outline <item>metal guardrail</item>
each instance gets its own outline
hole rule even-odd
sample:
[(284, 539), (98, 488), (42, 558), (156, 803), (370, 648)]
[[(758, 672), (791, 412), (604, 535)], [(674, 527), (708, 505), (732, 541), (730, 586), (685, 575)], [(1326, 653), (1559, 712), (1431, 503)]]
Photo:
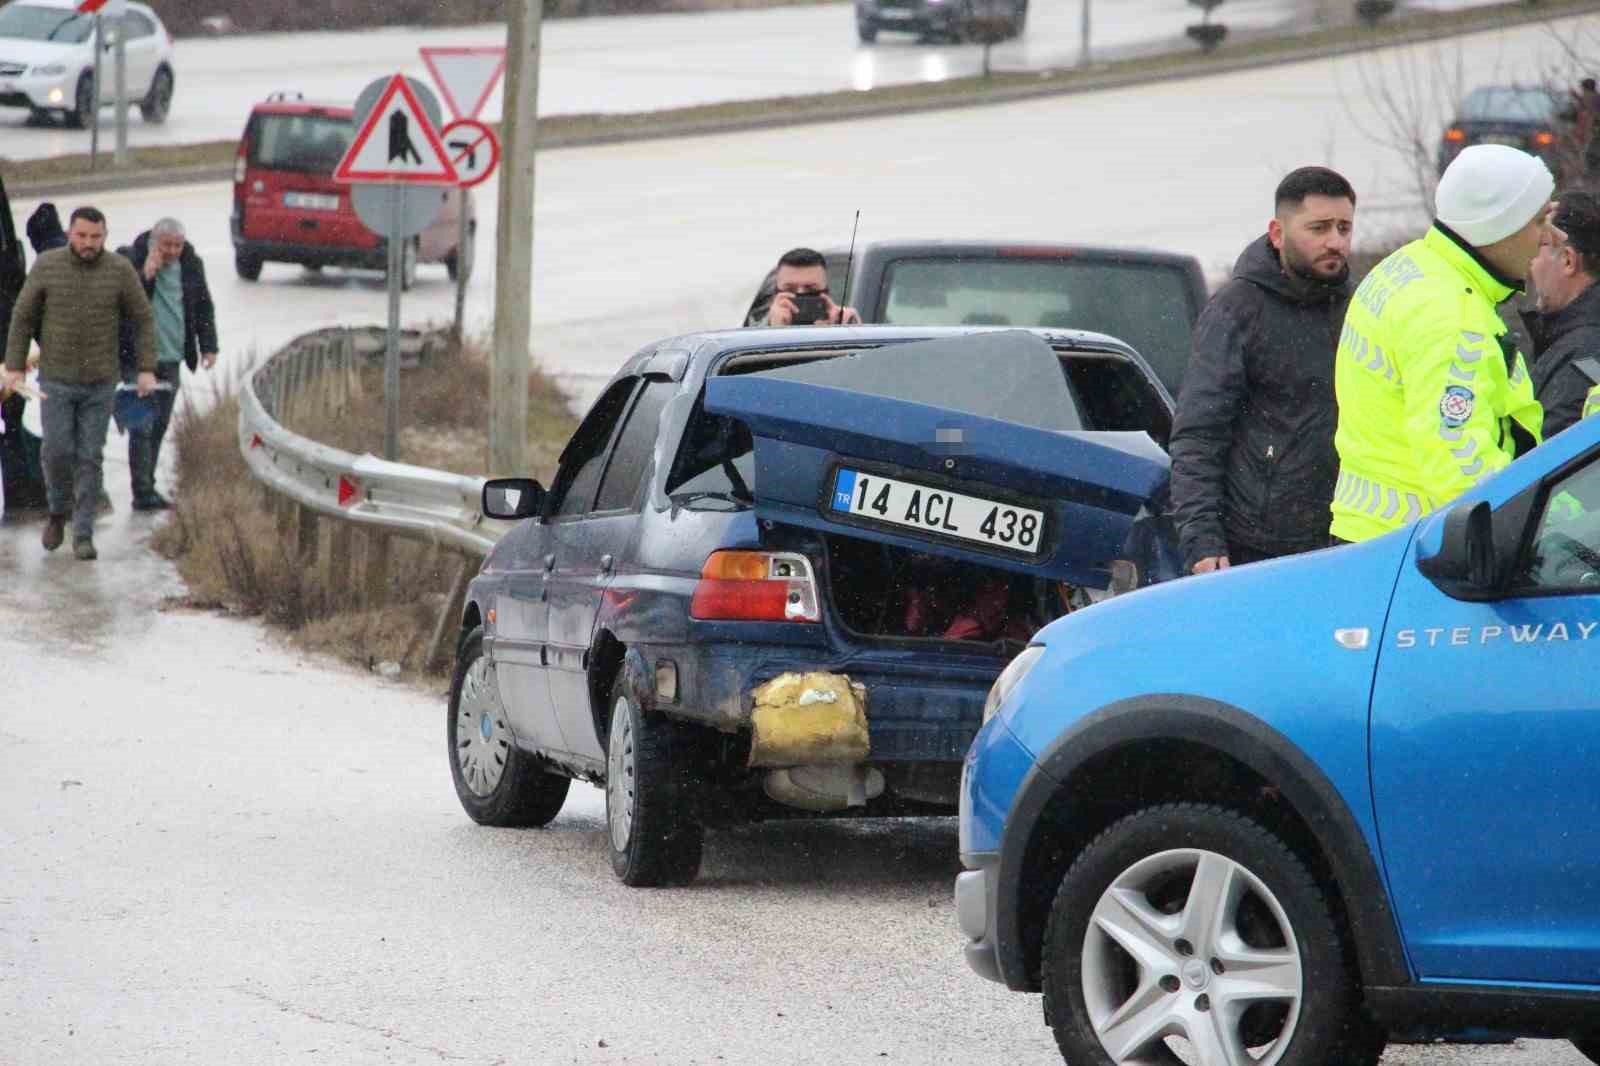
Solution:
[[(364, 529), (366, 536), (364, 598), (368, 607), (384, 604), (391, 583), (389, 538), (400, 535), (461, 556), (453, 584), (426, 646), (424, 668), (447, 661), (477, 559), (487, 555), (514, 523), (484, 518), (480, 509), (484, 480), (346, 452), (297, 434), (287, 427), (308, 414), (338, 415), (362, 389), (361, 365), (382, 358), (382, 330), (328, 329), (297, 338), (251, 372), (239, 394), (238, 440), (245, 463), (277, 503), (278, 528), (286, 537), (297, 524), (296, 555), (307, 565), (316, 564), (320, 549), (319, 518), (335, 519), (327, 561), (331, 587), (350, 582), (353, 530)], [(412, 332), (402, 337), (402, 362), (427, 358), (429, 338)]]
[(512, 524), (483, 517), (480, 510), (483, 480), (342, 451), (294, 433), (283, 425), (297, 413), (317, 407), (332, 413), (343, 408), (359, 385), (357, 374), (367, 356), (361, 346), (362, 331), (324, 330), (296, 339), (252, 372), (240, 394), (239, 441), (243, 457), (255, 476), (271, 489), (316, 514), (438, 544), (468, 555), (483, 557)]

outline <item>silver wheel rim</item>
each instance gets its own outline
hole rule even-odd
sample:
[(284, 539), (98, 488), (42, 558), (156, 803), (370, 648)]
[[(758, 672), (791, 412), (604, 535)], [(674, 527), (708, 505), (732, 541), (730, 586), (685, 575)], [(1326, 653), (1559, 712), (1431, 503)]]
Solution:
[[(1082, 983), (1086, 1008), (1096, 1035), (1111, 1060), (1120, 1064), (1170, 1063), (1176, 1057), (1199, 1066), (1271, 1066), (1283, 1056), (1295, 1031), (1303, 993), (1303, 966), (1291, 924), (1277, 899), (1251, 871), (1222, 855), (1198, 849), (1178, 849), (1153, 855), (1128, 868), (1105, 890), (1092, 913), (1083, 946)], [(1260, 1043), (1263, 1028), (1273, 1030), (1272, 1038)]]
[(511, 738), (496, 693), (488, 658), (480, 656), (469, 667), (462, 681), (456, 716), (456, 760), (462, 780), (474, 795), (484, 797), (491, 795), (500, 783), (510, 751)]
[(417, 245), (415, 241), (407, 241), (403, 248), (401, 268), (403, 287), (410, 288), (414, 283), (416, 278), (418, 259)]
[(619, 852), (627, 848), (630, 841), (636, 791), (635, 747), (629, 708), (626, 697), (618, 697), (614, 704), (608, 741), (607, 792), (607, 811), (612, 847)]

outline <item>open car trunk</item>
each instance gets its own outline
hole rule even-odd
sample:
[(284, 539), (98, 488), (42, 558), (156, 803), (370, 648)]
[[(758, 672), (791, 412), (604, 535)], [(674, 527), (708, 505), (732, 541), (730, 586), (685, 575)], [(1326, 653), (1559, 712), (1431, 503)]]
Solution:
[(1030, 332), (1004, 331), (898, 344), (863, 351), (798, 353), (785, 365), (768, 356), (744, 367), (736, 357), (706, 384), (705, 411), (722, 422), (740, 487), (763, 520), (820, 534), (829, 602), (845, 627), (870, 638), (1024, 642), (1041, 626), (1110, 583), (1110, 563), (1124, 555), (1137, 521), (1165, 491), (1169, 461), (1159, 445), (1170, 431), (1170, 402), (1140, 361), (1120, 351), (1058, 351)]

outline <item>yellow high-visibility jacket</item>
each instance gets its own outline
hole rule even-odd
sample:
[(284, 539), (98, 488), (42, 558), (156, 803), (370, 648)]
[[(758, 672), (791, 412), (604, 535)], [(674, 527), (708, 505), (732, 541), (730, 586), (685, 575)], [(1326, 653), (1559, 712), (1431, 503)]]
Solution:
[(1600, 385), (1596, 385), (1587, 393), (1582, 411), (1582, 417), (1586, 418), (1600, 412)]
[(1358, 287), (1347, 312), (1335, 362), (1335, 387), (1339, 411), (1335, 442), (1341, 466), (1332, 504), (1331, 535), (1347, 541), (1366, 540), (1398, 528), (1451, 501), (1479, 481), (1509, 464), (1517, 454), (1516, 429), (1524, 431), (1524, 448), (1539, 443), (1543, 416), (1522, 356), (1505, 337), (1506, 328), (1494, 308), (1514, 291), (1479, 255), (1437, 223), (1423, 238), (1409, 243), (1383, 260)]

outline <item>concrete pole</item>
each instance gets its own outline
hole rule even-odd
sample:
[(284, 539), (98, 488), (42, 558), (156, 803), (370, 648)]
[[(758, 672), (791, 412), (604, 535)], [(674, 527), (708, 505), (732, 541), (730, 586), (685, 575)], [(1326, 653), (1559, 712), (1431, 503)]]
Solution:
[(496, 262), (494, 343), (491, 358), (488, 441), (490, 475), (520, 475), (526, 470), (527, 396), (531, 354), (530, 339), (534, 190), (541, 19), (543, 0), (508, 0), (507, 59), (501, 129), (503, 151), (499, 187)]
[(1080, 46), (1079, 66), (1087, 68), (1091, 61), (1091, 0), (1082, 0), (1081, 11)]
[(128, 103), (126, 57), (126, 40), (128, 25), (127, 17), (124, 13), (116, 18), (116, 31), (114, 55), (116, 106), (116, 131), (114, 165), (119, 168), (126, 166), (128, 159), (127, 135), (128, 131)]
[(92, 78), (94, 103), (89, 117), (91, 125), (91, 150), (90, 169), (92, 173), (96, 168), (98, 157), (100, 124), (99, 120), (100, 110), (99, 104), (103, 93), (102, 60), (104, 49), (104, 18), (98, 11), (94, 17), (94, 61)]

